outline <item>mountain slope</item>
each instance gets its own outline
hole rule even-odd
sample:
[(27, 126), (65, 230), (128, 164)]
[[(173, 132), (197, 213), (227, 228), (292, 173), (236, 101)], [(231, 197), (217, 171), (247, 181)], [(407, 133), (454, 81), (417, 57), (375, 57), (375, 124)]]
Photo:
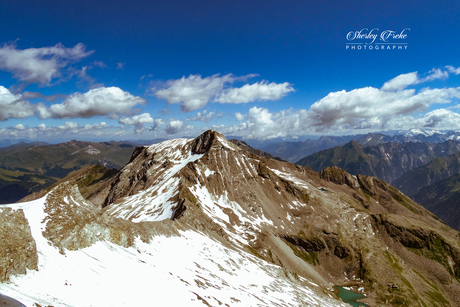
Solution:
[(460, 142), (456, 141), (448, 141), (441, 143), (432, 144), (428, 143), (397, 143), (391, 142), (365, 147), (353, 141), (345, 145), (325, 150), (314, 154), (299, 160), (296, 164), (309, 167), (316, 171), (320, 171), (326, 167), (331, 166), (338, 166), (347, 171), (353, 174), (361, 174), (378, 177), (380, 179), (390, 183), (404, 174), (413, 169), (424, 165), (431, 161), (433, 158), (445, 156), (455, 153), (460, 152)]
[(426, 165), (419, 167), (408, 172), (393, 182), (394, 186), (398, 188), (408, 196), (413, 197), (424, 187), (438, 182), (449, 177), (459, 173), (460, 171), (460, 153), (456, 153), (445, 157), (439, 157), (434, 159)]
[(426, 208), (435, 214), (451, 227), (460, 231), (460, 173), (457, 174), (435, 183), (421, 188), (414, 196), (414, 199)]
[[(454, 306), (460, 304), (460, 245), (457, 232), (447, 227), (429, 212), (386, 183), (375, 178), (359, 175), (355, 177), (336, 167), (327, 168), (319, 174), (303, 167), (254, 155), (237, 147), (215, 131), (208, 131), (193, 139), (176, 139), (135, 150), (130, 162), (100, 190), (101, 207), (89, 203), (83, 199), (76, 188), (66, 184), (58, 186), (43, 198), (32, 202), (10, 205), (0, 212), (0, 216), (16, 212), (19, 221), (27, 220), (38, 250), (29, 253), (38, 256), (38, 264), (31, 261), (26, 275), (5, 275), (12, 283), (0, 283), (2, 293), (26, 303), (75, 306), (100, 305), (120, 306), (124, 304), (144, 305), (155, 297), (155, 304), (183, 305), (298, 306), (344, 306), (333, 293), (333, 285), (350, 286), (365, 292), (368, 304), (382, 306)], [(2, 258), (7, 269), (19, 262), (14, 253), (6, 253)], [(2, 231), (12, 232), (13, 228), (28, 228), (8, 222)], [(14, 250), (12, 241), (1, 250)], [(136, 276), (155, 276), (146, 282)], [(26, 231), (24, 242), (31, 242)]]
[(95, 164), (100, 164), (110, 168), (120, 169), (127, 163), (136, 145), (125, 142), (99, 142), (99, 143), (75, 141), (70, 142), (51, 145), (34, 145), (21, 143), (5, 148), (0, 148), (0, 204), (15, 202), (32, 193), (37, 192), (48, 187), (59, 180), (67, 176), (70, 172)]

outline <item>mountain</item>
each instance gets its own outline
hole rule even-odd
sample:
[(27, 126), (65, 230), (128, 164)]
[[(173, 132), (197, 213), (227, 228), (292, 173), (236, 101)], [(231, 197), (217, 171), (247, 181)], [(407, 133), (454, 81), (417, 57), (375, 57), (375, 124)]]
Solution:
[(0, 266), (0, 292), (27, 305), (81, 306), (166, 305), (179, 306), (347, 306), (336, 297), (334, 285), (346, 286), (366, 294), (365, 301), (372, 306), (458, 306), (460, 302), (460, 250), (459, 233), (445, 225), (431, 213), (388, 184), (376, 178), (362, 175), (353, 176), (337, 167), (330, 167), (318, 173), (304, 167), (259, 156), (239, 148), (215, 131), (207, 131), (194, 139), (177, 139), (135, 149), (128, 164), (99, 188), (92, 203), (82, 197), (78, 187), (70, 182), (61, 183), (43, 197), (29, 202), (14, 204), (0, 208)]
[(80, 193), (84, 198), (91, 201), (94, 195), (100, 191), (109, 179), (113, 177), (118, 173), (118, 169), (109, 169), (101, 165), (94, 165), (88, 166), (81, 169), (70, 172), (65, 178), (61, 179), (50, 186), (38, 192), (35, 192), (19, 200), (18, 202), (29, 202), (43, 197), (56, 187), (65, 183), (69, 183), (72, 185), (77, 185)]
[(446, 224), (455, 229), (460, 230), (460, 172), (454, 175), (430, 185), (423, 187), (414, 195), (414, 199), (426, 208), (441, 218)]
[(407, 131), (394, 131), (393, 133), (387, 132), (370, 133), (363, 135), (331, 136), (322, 136), (317, 140), (308, 139), (304, 141), (298, 142), (293, 141), (289, 142), (281, 141), (276, 142), (272, 141), (268, 144), (258, 143), (256, 147), (269, 153), (291, 162), (295, 162), (305, 157), (317, 152), (335, 147), (344, 145), (352, 140), (364, 146), (371, 146), (389, 142), (402, 143), (412, 142), (415, 143), (442, 143), (449, 140), (456, 141), (460, 141), (460, 132), (454, 131), (443, 132), (429, 129), (412, 129)]
[(4, 140), (0, 140), (0, 148), (7, 147), (20, 143), (24, 144), (35, 145), (46, 145), (47, 143), (45, 142), (35, 141), (24, 139), (2, 139)]
[(434, 184), (442, 180), (459, 173), (460, 171), (460, 153), (455, 153), (455, 154), (443, 157), (439, 157), (434, 159), (425, 165), (414, 169), (401, 176), (393, 182), (394, 186), (398, 188), (408, 196), (413, 197), (419, 192), (421, 188)]
[(120, 169), (127, 163), (136, 145), (128, 142), (102, 142), (96, 143), (76, 140), (68, 142), (50, 145), (37, 145), (24, 143), (20, 143), (4, 148), (0, 148), (0, 204), (15, 202), (31, 193), (40, 191), (68, 175), (71, 172), (93, 164), (100, 164), (109, 168), (113, 168)]
[(352, 140), (357, 140), (360, 136), (321, 136), (318, 140), (314, 140), (308, 139), (302, 142), (281, 142), (273, 143), (259, 148), (264, 151), (275, 156), (278, 156), (283, 159), (292, 162), (298, 161), (301, 158), (322, 150), (331, 148), (337, 146), (342, 145)]
[(442, 143), (400, 143), (390, 142), (366, 147), (354, 141), (352, 141), (343, 146), (336, 147), (313, 154), (298, 161), (296, 164), (309, 167), (316, 171), (320, 171), (325, 168), (331, 166), (337, 166), (353, 174), (361, 174), (373, 176), (390, 183), (404, 174), (413, 169), (422, 166), (426, 164), (435, 158), (449, 155), (455, 153), (460, 152), (460, 142), (456, 141), (446, 141)]

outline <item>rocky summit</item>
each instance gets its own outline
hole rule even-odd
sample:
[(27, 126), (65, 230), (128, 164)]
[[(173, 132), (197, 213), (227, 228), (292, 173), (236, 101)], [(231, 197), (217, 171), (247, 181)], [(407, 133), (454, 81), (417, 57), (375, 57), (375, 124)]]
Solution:
[(28, 202), (8, 205), (0, 210), (2, 245), (1, 249), (0, 292), (29, 306), (124, 306), (128, 305), (213, 306), (349, 306), (340, 300), (333, 286), (343, 286), (366, 295), (362, 301), (371, 306), (460, 306), (460, 252), (459, 233), (445, 225), (435, 216), (390, 185), (376, 178), (362, 175), (354, 176), (337, 167), (329, 167), (318, 173), (308, 168), (258, 155), (228, 141), (220, 133), (210, 130), (193, 139), (177, 139), (135, 149), (130, 162), (86, 199), (82, 197), (77, 185), (67, 182), (57, 186), (41, 198)]

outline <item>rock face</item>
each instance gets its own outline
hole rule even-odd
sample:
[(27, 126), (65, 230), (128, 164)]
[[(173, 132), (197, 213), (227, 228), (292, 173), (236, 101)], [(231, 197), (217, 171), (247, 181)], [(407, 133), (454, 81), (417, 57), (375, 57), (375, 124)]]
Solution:
[[(315, 295), (322, 295), (323, 303), (308, 304), (329, 306), (334, 296), (329, 290), (335, 285), (363, 287), (368, 304), (378, 306), (458, 306), (460, 294), (460, 252), (459, 233), (447, 227), (432, 214), (390, 185), (376, 178), (363, 175), (354, 176), (337, 167), (326, 168), (319, 174), (308, 168), (255, 155), (231, 143), (216, 131), (207, 131), (194, 139), (179, 139), (137, 149), (129, 163), (99, 191), (99, 198), (104, 199), (103, 206), (92, 206), (79, 196), (75, 188), (63, 186), (55, 189), (47, 198), (44, 236), (50, 243), (63, 251), (86, 248), (103, 239), (124, 247), (135, 246), (137, 237), (146, 242), (156, 242), (155, 234), (164, 234), (181, 236), (193, 232), (209, 238), (229, 249), (224, 254), (235, 250), (255, 264), (275, 270), (280, 282), (296, 283), (291, 290), (318, 287)], [(225, 286), (222, 280), (216, 285), (209, 282), (217, 271), (196, 283), (207, 292)], [(200, 301), (212, 306), (218, 306), (221, 298), (197, 295)], [(215, 270), (233, 273), (243, 262), (227, 260), (234, 265), (231, 270), (222, 266), (215, 266)], [(218, 261), (218, 255), (213, 255), (214, 261)]]
[(0, 208), (0, 282), (4, 282), (9, 280), (10, 276), (18, 274), (26, 274), (26, 269), (35, 270), (37, 269), (37, 253), (34, 239), (31, 234), (30, 228), (22, 210), (13, 210), (9, 208)]

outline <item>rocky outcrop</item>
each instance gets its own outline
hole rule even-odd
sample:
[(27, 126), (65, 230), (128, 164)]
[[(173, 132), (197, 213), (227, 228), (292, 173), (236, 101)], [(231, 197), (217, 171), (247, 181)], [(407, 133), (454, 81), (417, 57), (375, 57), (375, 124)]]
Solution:
[(31, 234), (30, 228), (22, 210), (13, 210), (9, 208), (0, 208), (0, 282), (4, 282), (8, 280), (11, 275), (21, 274), (25, 274), (27, 269), (37, 270), (38, 260), (35, 241)]
[(283, 235), (281, 238), (294, 245), (302, 248), (307, 252), (321, 251), (321, 250), (325, 249), (326, 246), (323, 241), (318, 238), (313, 238), (304, 240), (298, 237), (294, 236)]
[(343, 184), (347, 185), (352, 188), (356, 189), (360, 187), (360, 185), (357, 179), (347, 172), (336, 166), (331, 166), (333, 167), (328, 167), (323, 170), (319, 173), (320, 178), (327, 181), (334, 182), (334, 183), (342, 185)]

